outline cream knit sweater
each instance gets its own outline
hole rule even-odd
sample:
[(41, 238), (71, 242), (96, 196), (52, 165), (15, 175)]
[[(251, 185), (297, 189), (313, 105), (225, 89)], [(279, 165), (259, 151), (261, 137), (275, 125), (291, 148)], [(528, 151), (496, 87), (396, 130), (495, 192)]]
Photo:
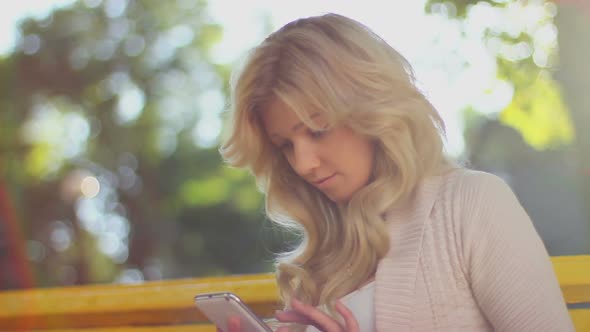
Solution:
[(427, 179), (419, 186), (410, 205), (389, 210), (385, 216), (390, 226), (391, 250), (379, 264), (376, 275), (375, 300), (376, 326), (378, 331), (560, 331), (574, 331), (568, 312), (547, 252), (531, 221), (508, 186), (500, 178), (487, 173), (464, 170), (455, 170), (443, 175)]

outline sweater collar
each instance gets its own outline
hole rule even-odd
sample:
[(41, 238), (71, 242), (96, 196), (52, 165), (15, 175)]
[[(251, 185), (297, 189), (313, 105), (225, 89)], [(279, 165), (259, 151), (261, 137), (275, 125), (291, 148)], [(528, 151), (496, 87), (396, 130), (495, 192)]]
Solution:
[(430, 216), (436, 200), (441, 181), (441, 176), (433, 176), (422, 181), (417, 187), (411, 199), (403, 207), (397, 206), (392, 208), (386, 212), (385, 217), (388, 227), (391, 246), (389, 252), (379, 263), (376, 274), (375, 303), (376, 327), (378, 331), (410, 331), (411, 325), (416, 276), (421, 252), (424, 227)]

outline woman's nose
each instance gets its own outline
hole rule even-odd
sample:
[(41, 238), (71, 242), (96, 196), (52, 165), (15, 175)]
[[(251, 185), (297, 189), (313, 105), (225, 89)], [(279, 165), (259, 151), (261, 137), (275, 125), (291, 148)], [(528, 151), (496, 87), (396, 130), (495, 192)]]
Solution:
[(302, 144), (294, 147), (293, 163), (293, 167), (297, 173), (301, 176), (305, 176), (310, 174), (315, 169), (320, 166), (320, 160), (319, 156), (317, 152), (312, 146)]

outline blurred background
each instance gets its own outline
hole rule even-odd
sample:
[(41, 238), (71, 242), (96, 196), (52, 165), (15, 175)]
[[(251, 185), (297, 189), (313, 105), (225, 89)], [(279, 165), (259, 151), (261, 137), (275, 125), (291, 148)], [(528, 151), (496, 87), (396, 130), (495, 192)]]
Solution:
[(290, 237), (273, 228), (263, 216), (263, 200), (247, 173), (224, 166), (216, 150), (225, 130), (229, 75), (248, 49), (260, 42), (268, 33), (295, 18), (331, 12), (347, 15), (368, 25), (408, 58), (416, 71), (419, 84), (447, 122), (448, 154), (471, 167), (499, 174), (511, 185), (536, 225), (551, 255), (590, 254), (590, 113), (590, 0), (507, 0), (287, 1), (175, 0), (22, 0), (4, 4), (0, 12), (0, 290), (96, 283), (135, 283), (152, 280), (272, 271), (272, 254), (280, 252)]

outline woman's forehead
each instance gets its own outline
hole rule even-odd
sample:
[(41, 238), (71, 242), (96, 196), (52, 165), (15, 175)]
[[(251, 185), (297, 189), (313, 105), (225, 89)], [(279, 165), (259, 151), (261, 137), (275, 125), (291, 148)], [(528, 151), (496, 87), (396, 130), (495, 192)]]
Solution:
[(293, 96), (286, 96), (276, 96), (266, 103), (262, 110), (275, 110), (279, 113), (294, 113), (303, 123), (313, 124), (312, 119), (317, 117), (319, 115), (323, 118), (328, 115), (326, 110), (318, 108), (317, 106), (301, 97)]
[(262, 108), (261, 114), (265, 121), (270, 120), (277, 122), (291, 123), (304, 122), (311, 120), (312, 116), (307, 110), (293, 107), (281, 99), (277, 98), (274, 98)]
[(324, 117), (322, 112), (317, 112), (311, 113), (306, 111), (306, 113), (302, 115), (298, 114), (294, 109), (279, 99), (278, 99), (268, 104), (260, 112), (262, 123), (267, 131), (278, 132), (285, 134), (296, 131), (304, 127), (310, 127), (314, 128), (320, 126), (320, 122), (322, 122)]

